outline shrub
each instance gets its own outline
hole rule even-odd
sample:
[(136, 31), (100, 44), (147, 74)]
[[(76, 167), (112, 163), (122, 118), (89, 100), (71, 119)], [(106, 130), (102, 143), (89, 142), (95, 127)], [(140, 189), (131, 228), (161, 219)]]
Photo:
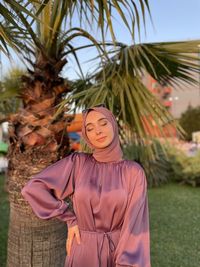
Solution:
[(146, 157), (145, 148), (134, 144), (131, 144), (123, 148), (125, 158), (129, 159), (134, 160), (142, 165), (145, 171), (148, 181), (149, 186), (156, 186), (172, 181), (182, 183), (191, 184), (192, 186), (196, 186), (200, 185), (200, 152), (195, 155), (196, 156), (191, 157), (187, 156), (182, 150), (178, 149), (175, 146), (164, 144), (164, 151), (158, 141), (156, 145), (157, 154), (154, 160), (150, 160)]
[(195, 108), (188, 106), (188, 108), (181, 116), (180, 121), (179, 119), (180, 124), (185, 131), (187, 135), (186, 136), (186, 140), (191, 141), (192, 139), (192, 132), (200, 131), (200, 106)]
[(168, 152), (170, 161), (170, 163), (173, 173), (174, 180), (182, 183), (191, 184), (192, 186), (196, 186), (200, 185), (200, 152), (198, 152), (195, 156), (191, 157), (188, 156), (183, 152), (177, 149), (173, 148), (169, 148)]
[(134, 144), (130, 144), (123, 148), (123, 152), (125, 156), (125, 158), (136, 161), (137, 162), (142, 165), (145, 171), (147, 178), (149, 187), (156, 186), (158, 186), (164, 183), (165, 183), (169, 182), (171, 174), (170, 163), (167, 155), (158, 141), (154, 141), (154, 146), (152, 143), (152, 145), (156, 151), (155, 155), (156, 155), (154, 160), (150, 160), (147, 155), (149, 154), (144, 150), (148, 149), (146, 146), (146, 148), (142, 146)]

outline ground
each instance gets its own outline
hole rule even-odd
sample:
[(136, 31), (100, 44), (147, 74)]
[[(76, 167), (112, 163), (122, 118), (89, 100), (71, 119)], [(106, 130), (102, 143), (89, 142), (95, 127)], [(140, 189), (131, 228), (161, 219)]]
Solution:
[(151, 235), (151, 249), (152, 267), (200, 267), (200, 248), (199, 250), (200, 230), (199, 224), (200, 218), (200, 188), (193, 188), (193, 187), (175, 184), (169, 184), (159, 188), (149, 189), (149, 196), (150, 217)]

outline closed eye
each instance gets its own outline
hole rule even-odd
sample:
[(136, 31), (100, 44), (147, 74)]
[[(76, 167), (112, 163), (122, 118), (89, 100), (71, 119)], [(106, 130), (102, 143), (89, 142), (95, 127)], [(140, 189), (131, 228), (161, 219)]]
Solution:
[(93, 128), (87, 128), (86, 130), (89, 132), (93, 130)]
[[(108, 122), (107, 121), (105, 118), (103, 118), (99, 120), (99, 125), (102, 126), (106, 126)], [(88, 129), (86, 126), (86, 131), (89, 132), (93, 130), (95, 128), (91, 127), (93, 128), (88, 127)]]

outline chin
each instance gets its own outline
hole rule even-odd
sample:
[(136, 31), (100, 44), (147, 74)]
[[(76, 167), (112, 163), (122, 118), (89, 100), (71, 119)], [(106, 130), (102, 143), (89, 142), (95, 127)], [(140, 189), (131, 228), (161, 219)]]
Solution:
[(95, 146), (98, 148), (103, 148), (101, 149), (105, 148), (110, 145), (111, 142), (103, 144), (96, 144)]

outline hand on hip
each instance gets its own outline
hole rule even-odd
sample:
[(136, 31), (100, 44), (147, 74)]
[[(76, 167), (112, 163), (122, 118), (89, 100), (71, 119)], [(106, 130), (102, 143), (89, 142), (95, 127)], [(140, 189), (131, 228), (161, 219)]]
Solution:
[(69, 228), (68, 229), (68, 237), (66, 243), (66, 247), (67, 255), (70, 256), (72, 242), (74, 237), (76, 237), (77, 243), (80, 244), (80, 234), (79, 230), (78, 225), (74, 225), (76, 226), (73, 226)]

